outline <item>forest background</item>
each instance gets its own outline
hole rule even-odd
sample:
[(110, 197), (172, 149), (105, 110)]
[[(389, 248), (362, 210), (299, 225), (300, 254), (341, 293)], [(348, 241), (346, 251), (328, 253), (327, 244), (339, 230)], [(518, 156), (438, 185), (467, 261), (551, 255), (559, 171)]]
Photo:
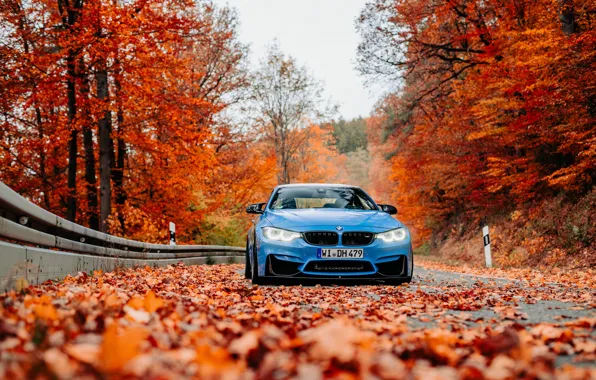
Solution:
[(596, 0), (373, 0), (366, 5), (355, 25), (361, 36), (356, 67), (369, 82), (387, 84), (391, 90), (379, 100), (370, 117), (348, 120), (338, 119), (334, 107), (324, 98), (323, 84), (273, 42), (257, 69), (248, 67), (249, 49), (238, 40), (238, 18), (233, 9), (198, 0), (135, 0), (126, 2), (90, 0), (2, 0), (0, 10), (0, 180), (45, 209), (92, 228), (143, 241), (166, 242), (168, 221), (176, 223), (180, 243), (243, 245), (250, 218), (243, 212), (248, 203), (266, 200), (275, 184), (294, 182), (340, 182), (361, 186), (379, 202), (396, 204), (400, 219), (411, 228), (418, 254), (478, 264), (482, 261), (481, 225), (490, 224), (495, 262), (502, 266), (537, 265), (592, 266), (596, 265), (596, 74)]

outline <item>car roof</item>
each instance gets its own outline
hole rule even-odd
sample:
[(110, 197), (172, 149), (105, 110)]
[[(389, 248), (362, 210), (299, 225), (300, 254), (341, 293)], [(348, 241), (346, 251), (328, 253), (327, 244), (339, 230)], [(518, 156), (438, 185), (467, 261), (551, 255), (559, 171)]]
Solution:
[(290, 184), (278, 185), (277, 188), (298, 187), (341, 187), (358, 188), (358, 186), (351, 185), (345, 184), (322, 183), (292, 183), (294, 184)]

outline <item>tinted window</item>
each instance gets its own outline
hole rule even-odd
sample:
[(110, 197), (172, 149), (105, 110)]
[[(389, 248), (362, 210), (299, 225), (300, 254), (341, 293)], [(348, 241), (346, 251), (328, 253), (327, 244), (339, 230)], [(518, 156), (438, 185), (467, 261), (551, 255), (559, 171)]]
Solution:
[(341, 209), (377, 210), (377, 208), (372, 201), (361, 189), (357, 188), (340, 187), (336, 188), (322, 187), (286, 187), (278, 189), (272, 200), (270, 208), (275, 210), (284, 209), (330, 208)]

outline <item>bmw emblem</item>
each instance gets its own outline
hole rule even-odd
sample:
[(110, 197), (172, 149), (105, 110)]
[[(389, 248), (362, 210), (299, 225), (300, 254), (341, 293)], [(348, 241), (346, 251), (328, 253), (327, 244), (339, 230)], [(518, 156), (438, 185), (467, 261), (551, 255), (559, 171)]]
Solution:
[(338, 231), (342, 231), (343, 229), (343, 227), (341, 226), (337, 226), (336, 229)]

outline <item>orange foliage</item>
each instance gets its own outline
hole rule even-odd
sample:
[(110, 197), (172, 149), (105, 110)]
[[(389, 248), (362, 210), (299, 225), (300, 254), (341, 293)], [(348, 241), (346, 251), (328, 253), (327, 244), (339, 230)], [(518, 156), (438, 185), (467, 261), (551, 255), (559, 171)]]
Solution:
[[(251, 197), (254, 185), (246, 181), (233, 182), (228, 173), (215, 173), (217, 167), (241, 169), (245, 165), (252, 165), (250, 174), (266, 169), (270, 159), (261, 162), (237, 133), (232, 133), (219, 114), (238, 98), (235, 93), (247, 86), (245, 64), (246, 48), (236, 40), (236, 16), (228, 9), (193, 0), (174, 1), (160, 0), (121, 2), (85, 1), (70, 5), (42, 0), (24, 3), (8, 0), (0, 7), (1, 32), (3, 40), (0, 56), (1, 78), (0, 180), (50, 211), (66, 217), (71, 210), (78, 223), (92, 225), (100, 213), (98, 204), (105, 202), (110, 210), (109, 232), (150, 241), (164, 241), (168, 222), (173, 221), (182, 240), (192, 241), (196, 227), (205, 219), (204, 209), (220, 208), (228, 193), (233, 192), (240, 203)], [(109, 161), (101, 161), (101, 129), (97, 124), (107, 118), (111, 131), (103, 147), (109, 150)], [(99, 173), (109, 172), (108, 181), (100, 183)], [(111, 192), (99, 194), (105, 185), (111, 186)], [(252, 162), (244, 161), (247, 151), (252, 155)], [(107, 78), (107, 85), (99, 76), (103, 72)], [(71, 180), (77, 182), (71, 190)]]
[(331, 133), (330, 126), (312, 125), (296, 132), (303, 135), (304, 142), (299, 146), (290, 166), (291, 176), (296, 183), (305, 183), (309, 182), (330, 183), (341, 181), (342, 176), (345, 172), (343, 166), (345, 161), (345, 157), (338, 154), (335, 148), (335, 142)]
[[(213, 243), (219, 229), (231, 228), (220, 243), (235, 244), (248, 220), (244, 213), (245, 204), (265, 200), (277, 182), (276, 150), (255, 131), (234, 126), (227, 118), (226, 110), (241, 99), (249, 83), (245, 61), (247, 48), (238, 42), (236, 34), (237, 21), (233, 10), (194, 0), (111, 2), (92, 1), (75, 3), (68, 18), (62, 2), (38, 0), (21, 5), (17, 0), (7, 0), (0, 9), (3, 39), (0, 108), (3, 116), (0, 134), (0, 180), (48, 210), (94, 228), (107, 227), (107, 232), (149, 242), (165, 242), (168, 222), (175, 222), (179, 242)], [(300, 142), (292, 153), (292, 169), (295, 180), (327, 182), (340, 177), (342, 164), (328, 128), (314, 125), (293, 131)], [(110, 132), (102, 143), (102, 122), (107, 119)], [(108, 207), (107, 218), (101, 211)], [(107, 83), (99, 76), (104, 73)]]
[[(363, 40), (360, 49), (360, 71), (390, 80), (401, 80), (403, 85), (398, 93), (385, 98), (368, 122), (373, 160), (390, 160), (394, 187), (391, 191), (377, 181), (381, 193), (390, 191), (404, 217), (422, 239), (445, 229), (447, 225), (464, 221), (472, 227), (489, 217), (564, 192), (573, 200), (589, 192), (596, 178), (596, 113), (595, 109), (596, 79), (593, 68), (596, 61), (596, 32), (591, 15), (596, 7), (594, 0), (580, 2), (543, 0), (506, 2), (484, 1), (377, 0), (367, 6), (359, 22)], [(381, 165), (372, 168), (378, 171)]]

